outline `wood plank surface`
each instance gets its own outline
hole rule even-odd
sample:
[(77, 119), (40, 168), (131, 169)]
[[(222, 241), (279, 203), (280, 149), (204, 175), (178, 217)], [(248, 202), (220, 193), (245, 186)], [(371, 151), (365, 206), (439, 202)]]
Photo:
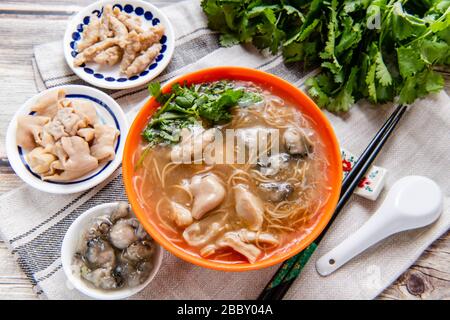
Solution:
[[(7, 127), (13, 114), (22, 103), (37, 92), (31, 62), (33, 45), (62, 39), (68, 18), (82, 7), (93, 2), (89, 0), (44, 0), (40, 1), (26, 0), (2, 0), (0, 4), (0, 34), (2, 38), (0, 45), (0, 72), (2, 83), (0, 90), (0, 195), (23, 184), (8, 165), (6, 158), (4, 142)], [(450, 232), (447, 233), (426, 250), (417, 262), (408, 270), (392, 285), (380, 295), (379, 299), (450, 299)], [(29, 281), (18, 266), (5, 243), (0, 241), (0, 299), (36, 299)], [(151, 1), (158, 6), (166, 6), (179, 0)], [(446, 90), (450, 91), (448, 73), (446, 79)]]

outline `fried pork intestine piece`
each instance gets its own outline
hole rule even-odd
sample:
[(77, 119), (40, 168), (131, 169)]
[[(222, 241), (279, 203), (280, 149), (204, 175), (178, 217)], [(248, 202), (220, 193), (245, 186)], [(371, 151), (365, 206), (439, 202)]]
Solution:
[(121, 59), (120, 69), (122, 73), (125, 73), (126, 69), (128, 68), (138, 55), (142, 48), (142, 46), (139, 40), (139, 35), (135, 32), (137, 31), (131, 31), (128, 35), (126, 40), (126, 44), (124, 48), (124, 52), (122, 60)]
[(65, 91), (61, 89), (55, 90), (47, 94), (40, 99), (38, 101), (35, 105), (31, 107), (31, 111), (36, 112), (37, 115), (42, 116), (53, 118), (56, 114), (58, 110), (58, 104), (59, 100), (65, 99)]
[(104, 51), (101, 52), (95, 56), (93, 60), (97, 63), (101, 65), (107, 65), (112, 66), (116, 64), (120, 61), (121, 61), (123, 54), (123, 50), (118, 46), (114, 46), (110, 48), (109, 48)]
[(95, 157), (91, 156), (88, 143), (82, 138), (78, 136), (74, 136), (70, 137), (62, 137), (61, 142), (62, 148), (67, 155), (67, 160), (59, 160), (62, 166), (63, 172), (42, 178), (45, 180), (60, 181), (66, 181), (75, 179), (80, 177), (93, 170), (98, 167), (98, 161)]
[(16, 142), (19, 146), (27, 150), (30, 150), (36, 147), (41, 141), (41, 137), (44, 125), (51, 121), (50, 117), (41, 116), (25, 115), (23, 116), (19, 116), (17, 121)]
[(139, 35), (140, 42), (142, 46), (142, 50), (145, 50), (153, 44), (157, 42), (161, 39), (164, 34), (165, 30), (163, 26), (162, 25), (158, 25), (148, 29), (148, 30), (143, 33)]
[(115, 38), (108, 38), (91, 46), (87, 48), (82, 52), (77, 55), (74, 60), (74, 65), (76, 66), (80, 66), (84, 63), (92, 61), (95, 57), (95, 56), (101, 52), (106, 50), (116, 45), (117, 45), (119, 40)]
[(151, 46), (134, 60), (128, 68), (126, 69), (125, 74), (129, 77), (140, 73), (145, 70), (148, 66), (155, 58), (159, 53), (161, 49), (161, 45), (160, 43), (156, 43)]
[(139, 34), (134, 30), (129, 33), (126, 40), (126, 44), (124, 50), (124, 55), (120, 67), (122, 73), (126, 73), (127, 68), (129, 67), (139, 54), (142, 51), (146, 50), (154, 43), (160, 40), (164, 33), (164, 27), (160, 26), (156, 26), (151, 28), (143, 33)]
[(124, 24), (127, 28), (129, 32), (133, 31), (133, 30), (138, 33), (141, 33), (145, 31), (141, 28), (141, 21), (138, 17), (134, 17), (122, 11), (118, 8), (116, 8), (118, 7), (114, 8), (113, 13), (118, 20)]
[(113, 32), (110, 30), (109, 25), (109, 16), (112, 12), (112, 8), (111, 5), (107, 5), (104, 9), (100, 20), (99, 35), (101, 41), (113, 36)]
[(101, 23), (99, 18), (96, 15), (90, 18), (90, 22), (87, 26), (83, 33), (83, 37), (81, 41), (77, 44), (77, 48), (78, 52), (81, 52), (87, 48), (100, 41), (100, 29)]
[(103, 14), (108, 21), (108, 24), (109, 28), (113, 33), (115, 38), (117, 38), (119, 46), (124, 47), (125, 43), (125, 40), (128, 34), (128, 30), (126, 26), (113, 14), (112, 6), (107, 4), (104, 8), (104, 10)]
[(115, 156), (114, 144), (116, 140), (120, 133), (118, 130), (108, 125), (96, 124), (94, 126), (95, 134), (95, 138), (92, 146), (91, 147), (91, 153), (98, 161), (109, 160), (113, 160)]

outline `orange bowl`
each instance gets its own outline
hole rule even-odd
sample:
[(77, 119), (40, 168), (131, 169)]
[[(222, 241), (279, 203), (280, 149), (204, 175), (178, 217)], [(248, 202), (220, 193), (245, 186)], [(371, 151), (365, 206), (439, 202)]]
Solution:
[(327, 118), (313, 101), (303, 92), (286, 81), (271, 74), (254, 69), (239, 67), (213, 67), (186, 74), (166, 84), (161, 91), (165, 93), (169, 92), (173, 84), (177, 83), (184, 84), (210, 82), (224, 79), (250, 81), (270, 90), (275, 94), (291, 102), (305, 114), (310, 117), (316, 125), (315, 130), (325, 145), (329, 163), (329, 182), (332, 189), (329, 199), (323, 206), (318, 220), (308, 234), (286, 250), (252, 264), (248, 263), (239, 263), (229, 264), (210, 260), (190, 254), (176, 246), (161, 233), (144, 209), (140, 206), (136, 192), (133, 186), (132, 179), (134, 172), (134, 166), (132, 162), (133, 155), (142, 140), (141, 133), (146, 126), (152, 115), (159, 105), (154, 98), (150, 98), (137, 115), (129, 130), (125, 146), (123, 158), (123, 179), (127, 195), (135, 214), (149, 234), (163, 247), (181, 259), (200, 266), (217, 270), (230, 271), (244, 271), (260, 269), (277, 264), (293, 256), (303, 250), (317, 238), (328, 223), (331, 218), (339, 198), (342, 179), (342, 166), (339, 145), (333, 129)]

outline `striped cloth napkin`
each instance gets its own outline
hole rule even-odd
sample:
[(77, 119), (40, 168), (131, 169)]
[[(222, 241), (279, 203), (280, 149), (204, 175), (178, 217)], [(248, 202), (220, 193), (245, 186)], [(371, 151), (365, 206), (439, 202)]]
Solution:
[[(60, 246), (65, 233), (72, 221), (86, 210), (98, 204), (126, 199), (120, 169), (105, 182), (89, 191), (70, 195), (51, 195), (24, 186), (0, 197), (0, 233), (4, 240), (8, 243), (18, 262), (35, 286), (36, 290), (41, 297), (53, 299), (79, 299), (86, 298), (72, 287), (63, 273), (60, 257)], [(448, 230), (450, 223), (450, 202), (447, 198), (444, 213), (438, 221), (429, 227), (396, 235), (367, 251), (327, 278), (319, 277), (313, 265), (320, 256), (342, 241), (365, 222), (381, 203), (354, 197), (333, 225), (301, 275), (287, 295), (288, 299), (373, 299), (408, 268), (432, 242)], [(408, 112), (378, 158), (377, 163), (391, 171), (386, 183), (388, 188), (398, 179), (406, 175), (416, 174), (431, 177), (442, 187), (446, 197), (450, 197), (450, 181), (445, 173), (450, 166), (450, 141), (447, 136), (450, 125), (450, 98), (444, 92), (417, 102)], [(176, 33), (176, 47), (172, 62), (157, 80), (163, 82), (190, 71), (216, 65), (237, 65), (251, 67), (275, 74), (300, 87), (311, 73), (307, 73), (301, 65), (284, 65), (281, 56), (263, 56), (251, 46), (237, 46), (230, 48), (219, 48), (217, 35), (208, 29), (198, 1), (187, 1), (163, 9), (174, 25)], [(276, 270), (277, 266), (262, 270), (242, 273), (225, 273), (201, 268), (183, 261), (165, 251), (162, 267), (153, 282), (144, 291), (133, 297), (141, 299), (255, 299)], [(350, 113), (340, 116), (326, 113), (333, 124), (342, 145), (359, 155), (392, 110), (391, 106), (378, 106), (360, 105), (353, 107)], [(65, 84), (81, 82), (66, 65), (63, 55), (61, 42), (38, 45), (34, 50), (37, 85), (40, 90)], [(109, 92), (128, 113), (131, 121), (135, 110), (148, 98), (146, 87), (116, 92)]]

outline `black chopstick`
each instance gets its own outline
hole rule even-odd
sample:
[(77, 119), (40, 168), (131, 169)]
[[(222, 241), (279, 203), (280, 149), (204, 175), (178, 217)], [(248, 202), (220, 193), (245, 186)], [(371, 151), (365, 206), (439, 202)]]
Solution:
[(357, 162), (348, 174), (344, 180), (342, 184), (341, 191), (341, 195), (347, 190), (351, 182), (355, 180), (355, 176), (360, 172), (362, 166), (366, 163), (368, 158), (372, 152), (372, 151), (382, 137), (395, 119), (397, 115), (403, 108), (400, 104), (394, 111), (379, 130), (373, 138), (369, 144), (360, 156)]
[(353, 169), (346, 177), (343, 182), (340, 197), (334, 213), (328, 224), (316, 240), (300, 253), (284, 262), (277, 271), (261, 293), (257, 300), (277, 300), (282, 299), (300, 273), (301, 271), (336, 218), (363, 176), (374, 160), (382, 148), (408, 107), (400, 105), (395, 110), (377, 133), (359, 158)]

